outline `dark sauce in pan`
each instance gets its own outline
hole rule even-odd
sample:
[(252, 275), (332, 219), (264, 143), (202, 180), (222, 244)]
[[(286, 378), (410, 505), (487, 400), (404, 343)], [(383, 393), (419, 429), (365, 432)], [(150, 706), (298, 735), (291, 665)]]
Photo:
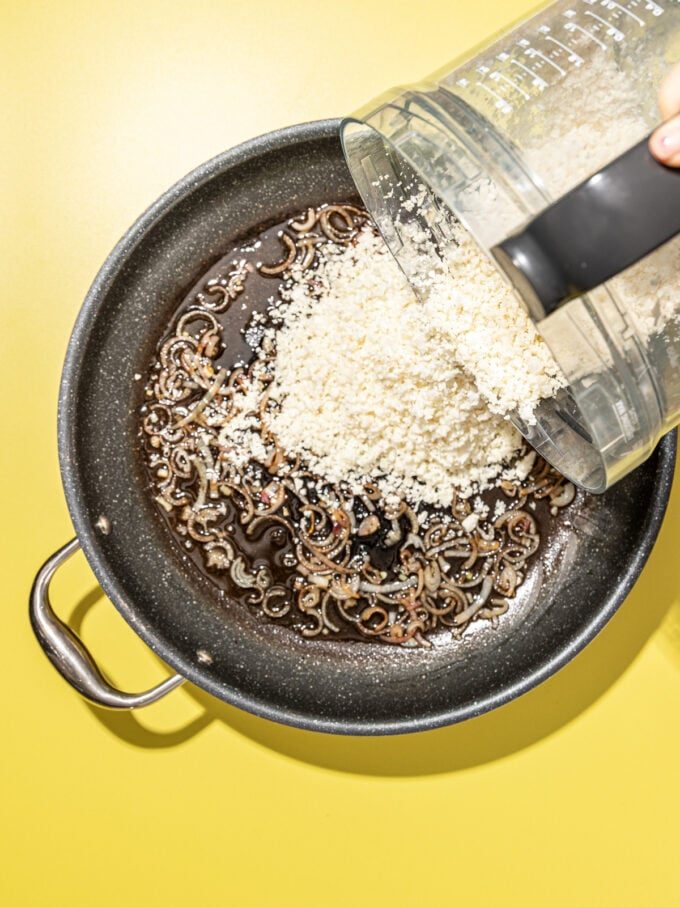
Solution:
[[(180, 302), (150, 367), (140, 419), (140, 435), (152, 494), (174, 538), (205, 577), (253, 613), (310, 637), (425, 646), (437, 635), (458, 636), (482, 617), (495, 623), (508, 608), (540, 552), (555, 532), (563, 507), (572, 502), (573, 488), (539, 458), (523, 481), (509, 482), (481, 495), (481, 515), (476, 517), (470, 501), (454, 501), (450, 510), (419, 507), (417, 532), (412, 509), (405, 503), (400, 511), (384, 504), (370, 485), (365, 495), (343, 496), (343, 488), (333, 490), (345, 501), (344, 510), (327, 506), (327, 486), (307, 480), (298, 495), (293, 484), (295, 469), (286, 460), (279, 470), (250, 461), (240, 478), (222, 468), (215, 445), (202, 451), (208, 470), (186, 440), (193, 438), (229, 379), (237, 394), (240, 382), (233, 377), (247, 373), (273, 300), (277, 297), (287, 273), (275, 264), (294, 258), (313, 269), (315, 249), (326, 242), (350, 242), (357, 229), (368, 222), (364, 213), (353, 207), (331, 206), (320, 219), (321, 208), (296, 214), (287, 221), (269, 227), (233, 249), (210, 268)], [(198, 418), (186, 425), (180, 424), (223, 374), (228, 375)], [(187, 380), (186, 368), (201, 359), (202, 386)], [(300, 571), (301, 558), (323, 567), (320, 576)], [(307, 531), (307, 542), (320, 548), (301, 547), (298, 530)], [(269, 516), (272, 484), (279, 507)], [(362, 563), (366, 565), (360, 575), (352, 569)], [(212, 479), (206, 496), (206, 475)]]

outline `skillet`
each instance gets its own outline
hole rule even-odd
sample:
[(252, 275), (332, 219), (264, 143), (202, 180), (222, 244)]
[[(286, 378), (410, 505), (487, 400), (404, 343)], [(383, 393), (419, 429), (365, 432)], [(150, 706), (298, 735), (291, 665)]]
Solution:
[[(341, 152), (338, 120), (325, 120), (284, 129), (247, 142), (202, 165), (163, 195), (131, 228), (108, 257), (86, 297), (69, 342), (61, 384), (58, 425), (60, 463), (66, 498), (77, 537), (49, 559), (37, 575), (31, 596), (31, 619), (38, 639), (59, 672), (90, 701), (111, 708), (135, 708), (157, 700), (187, 679), (223, 700), (261, 716), (302, 728), (344, 734), (387, 734), (417, 731), (454, 723), (490, 710), (525, 692), (559, 669), (593, 638), (620, 605), (639, 574), (658, 534), (670, 491), (675, 457), (676, 435), (668, 435), (642, 466), (602, 496), (585, 498), (528, 587), (523, 600), (502, 619), (498, 628), (480, 627), (457, 643), (416, 652), (366, 644), (305, 640), (285, 628), (263, 622), (235, 602), (222, 599), (173, 540), (148, 491), (137, 434), (143, 382), (133, 380), (136, 373), (145, 374), (159, 337), (185, 291), (240, 239), (299, 210), (327, 202), (359, 200)], [(129, 695), (110, 686), (81, 642), (56, 616), (49, 605), (49, 582), (55, 571), (80, 545), (104, 591), (129, 624), (177, 674), (149, 691)]]

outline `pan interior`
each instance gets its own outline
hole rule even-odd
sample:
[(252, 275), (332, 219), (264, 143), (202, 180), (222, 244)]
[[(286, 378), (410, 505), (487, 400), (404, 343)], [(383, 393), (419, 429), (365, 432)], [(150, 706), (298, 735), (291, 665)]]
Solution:
[[(673, 441), (668, 438), (644, 465), (604, 495), (585, 499), (552, 542), (517, 604), (495, 629), (482, 624), (458, 643), (426, 650), (408, 651), (364, 644), (305, 640), (289, 630), (264, 621), (218, 593), (177, 546), (150, 497), (136, 434), (143, 384), (134, 375), (145, 374), (158, 339), (181, 298), (203, 273), (242, 238), (299, 210), (327, 202), (358, 202), (356, 192), (343, 159), (336, 120), (274, 133), (232, 151), (200, 168), (161, 199), (119, 243), (92, 287), (73, 334), (64, 371), (60, 409), (60, 448), (66, 492), (77, 531), (100, 582), (129, 622), (161, 656), (183, 674), (221, 698), (275, 719), (323, 730), (364, 733), (404, 731), (447, 723), (474, 714), (526, 689), (578, 649), (612, 613), (644, 562), (666, 504), (672, 469)], [(104, 536), (94, 527), (101, 514), (108, 518), (112, 531)]]

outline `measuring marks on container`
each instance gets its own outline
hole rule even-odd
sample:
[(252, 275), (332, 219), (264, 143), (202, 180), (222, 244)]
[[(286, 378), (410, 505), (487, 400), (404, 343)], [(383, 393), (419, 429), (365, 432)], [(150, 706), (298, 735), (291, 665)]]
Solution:
[(561, 9), (547, 11), (540, 19), (541, 25), (521, 28), (515, 41), (468, 70), (458, 71), (452, 81), (457, 92), (483, 110), (489, 108), (506, 115), (512, 113), (578, 68), (585, 67), (600, 53), (622, 45), (629, 39), (639, 39), (643, 31), (677, 4), (669, 0), (663, 3), (645, 0), (576, 0), (570, 4), (560, 4)]

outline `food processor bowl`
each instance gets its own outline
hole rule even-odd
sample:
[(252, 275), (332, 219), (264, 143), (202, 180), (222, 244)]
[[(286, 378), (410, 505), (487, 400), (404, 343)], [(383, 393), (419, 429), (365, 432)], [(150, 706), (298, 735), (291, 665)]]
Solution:
[[(680, 10), (677, 3), (599, 0), (560, 0), (468, 59), (445, 68), (425, 83), (389, 91), (343, 122), (342, 135), (344, 153), (357, 186), (384, 239), (417, 293), (427, 293), (425, 275), (440, 268), (461, 224), (486, 254), (557, 199), (646, 136), (657, 121), (656, 96), (664, 71), (680, 54)], [(609, 281), (547, 314), (534, 300), (523, 300), (567, 381), (564, 387), (538, 405), (531, 422), (513, 414), (513, 422), (539, 453), (582, 488), (601, 493), (647, 458), (662, 435), (680, 421), (680, 342), (675, 314), (680, 307), (680, 241), (675, 238)]]

